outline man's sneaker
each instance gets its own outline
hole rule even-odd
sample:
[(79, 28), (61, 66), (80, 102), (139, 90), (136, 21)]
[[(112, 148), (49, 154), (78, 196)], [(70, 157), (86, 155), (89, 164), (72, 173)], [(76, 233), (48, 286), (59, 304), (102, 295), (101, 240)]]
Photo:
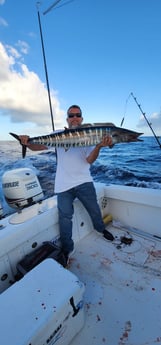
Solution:
[(103, 231), (103, 235), (106, 240), (113, 241), (114, 239), (114, 237), (109, 231), (105, 230)]

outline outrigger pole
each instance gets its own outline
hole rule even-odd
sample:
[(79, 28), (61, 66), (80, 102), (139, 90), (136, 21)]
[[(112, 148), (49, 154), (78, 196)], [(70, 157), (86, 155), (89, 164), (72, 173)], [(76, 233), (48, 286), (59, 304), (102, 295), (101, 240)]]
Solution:
[[(40, 16), (39, 8), (40, 2), (38, 2), (36, 3), (37, 7), (37, 11), (38, 19), (40, 34), (41, 42), (43, 57), (44, 65), (46, 80), (48, 94), (49, 104), (51, 119), (53, 132), (55, 129), (54, 124), (54, 120), (52, 107), (50, 91), (49, 81), (48, 74), (46, 59), (45, 52), (43, 36), (42, 29), (41, 21)], [(55, 0), (53, 4), (46, 10), (43, 13), (44, 15), (51, 11), (54, 7), (56, 7), (59, 2), (63, 0)], [(64, 5), (72, 1), (72, 0), (68, 1), (67, 1)]]
[(144, 113), (140, 105), (137, 101), (136, 96), (135, 98), (133, 94), (131, 91), (131, 95), (136, 103), (141, 112), (145, 119), (153, 134), (161, 150), (161, 144), (152, 127), (145, 114), (145, 111)]
[(44, 15), (51, 11), (53, 7), (54, 7), (62, 0), (55, 0), (55, 1), (48, 9), (43, 12)]
[(52, 107), (50, 92), (50, 89), (48, 75), (46, 60), (44, 44), (42, 30), (41, 22), (40, 18), (39, 5), (41, 3), (37, 2), (37, 11), (38, 19), (40, 34), (42, 49), (43, 57), (45, 72), (47, 87), (49, 103), (49, 104), (51, 119), (53, 132), (55, 130), (54, 123), (54, 121)]
[[(46, 59), (45, 52), (43, 36), (42, 29), (41, 21), (40, 16), (39, 7), (41, 3), (42, 2), (38, 2), (36, 3), (37, 7), (37, 11), (38, 19), (40, 34), (41, 42), (43, 57), (45, 72), (47, 88), (48, 93), (49, 105), (51, 117), (52, 126), (53, 132), (55, 129), (54, 124), (54, 120), (52, 108), (51, 98), (50, 94), (50, 90), (48, 74)], [(49, 12), (55, 7), (61, 7), (56, 5), (63, 0), (55, 0), (53, 4), (46, 10), (43, 13), (43, 15), (45, 15)], [(70, 1), (66, 1), (62, 6), (67, 4), (75, 0), (68, 0)]]

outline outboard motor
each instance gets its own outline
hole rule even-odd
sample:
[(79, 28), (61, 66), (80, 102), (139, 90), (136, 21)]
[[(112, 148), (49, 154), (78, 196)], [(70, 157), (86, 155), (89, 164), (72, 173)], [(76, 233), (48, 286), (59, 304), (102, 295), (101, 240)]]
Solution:
[(32, 169), (26, 168), (18, 168), (20, 169), (15, 169), (10, 171), (6, 171), (2, 177), (2, 185), (4, 196), (9, 206), (17, 209), (32, 205), (34, 203), (43, 199), (43, 192), (37, 177), (33, 171)]

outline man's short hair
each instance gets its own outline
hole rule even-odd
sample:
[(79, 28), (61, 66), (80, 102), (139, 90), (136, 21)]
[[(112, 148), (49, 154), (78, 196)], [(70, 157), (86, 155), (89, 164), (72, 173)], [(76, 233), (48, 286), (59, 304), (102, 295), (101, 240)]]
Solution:
[(67, 111), (67, 115), (69, 115), (70, 111), (72, 108), (76, 108), (79, 109), (81, 115), (82, 115), (82, 111), (80, 107), (79, 106), (74, 104), (75, 105), (71, 105), (68, 109)]

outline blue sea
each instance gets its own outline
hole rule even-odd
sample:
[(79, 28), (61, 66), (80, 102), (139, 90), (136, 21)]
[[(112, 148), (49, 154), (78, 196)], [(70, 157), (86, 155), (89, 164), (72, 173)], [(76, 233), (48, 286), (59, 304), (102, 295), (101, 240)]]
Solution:
[[(124, 144), (124, 143), (115, 145), (112, 149), (106, 148), (102, 149), (98, 158), (91, 167), (91, 171), (94, 181), (104, 183), (107, 185), (112, 184), (157, 189), (161, 189), (161, 150), (155, 138), (153, 137), (142, 137), (143, 141), (141, 142)], [(0, 141), (0, 201), (3, 207), (5, 215), (15, 212), (7, 204), (3, 195), (2, 180), (2, 175), (8, 170), (26, 167), (33, 169), (39, 180), (44, 193), (44, 198), (51, 197), (54, 193), (54, 183), (56, 168), (56, 158), (53, 150), (39, 152), (27, 151), (26, 159), (22, 159), (21, 147), (17, 141)]]

